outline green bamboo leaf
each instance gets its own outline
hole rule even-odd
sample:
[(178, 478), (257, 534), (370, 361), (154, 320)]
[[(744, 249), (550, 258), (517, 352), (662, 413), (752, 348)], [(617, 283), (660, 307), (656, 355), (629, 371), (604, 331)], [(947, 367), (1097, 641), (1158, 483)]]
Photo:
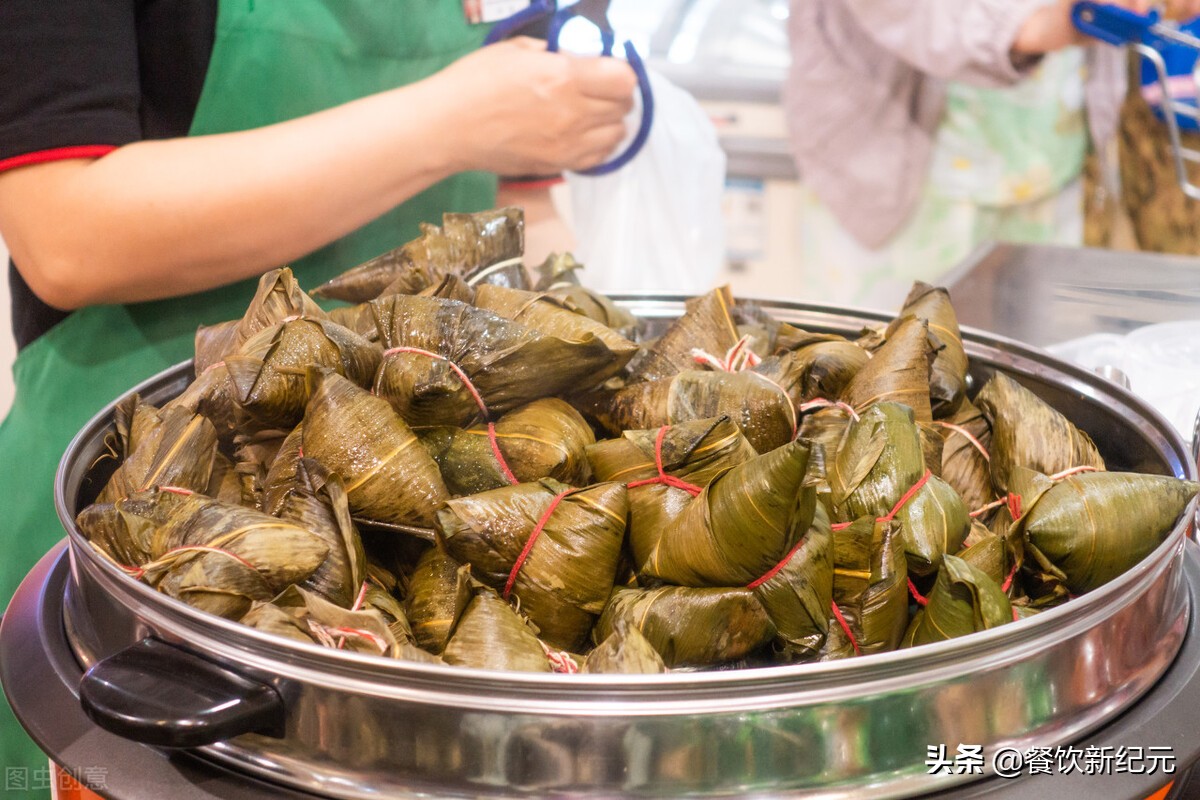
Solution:
[(436, 464), (412, 431), (384, 399), (373, 396), (338, 374), (314, 371), (309, 373), (314, 386), (304, 421), (302, 437), (303, 452), (343, 478), (352, 513), (387, 523), (432, 527), (437, 509), (448, 499), (449, 495)]
[(905, 646), (914, 646), (945, 640), (996, 627), (1013, 621), (1011, 604), (996, 582), (979, 569), (952, 555), (946, 555), (926, 607), (913, 620), (904, 638)]
[[(557, 398), (546, 398), (534, 401), (500, 417), (494, 425), (496, 445), (514, 476), (520, 483), (550, 478), (572, 485), (585, 485), (590, 475), (585, 449), (596, 442), (591, 428), (573, 407)], [(449, 490), (456, 496), (473, 494), (510, 485), (509, 480), (494, 452), (486, 424), (466, 429), (442, 427), (416, 431), (437, 463)]]
[(997, 372), (980, 391), (975, 402), (985, 415), (992, 428), (991, 459), (990, 465), (993, 484), (1001, 494), (1011, 490), (1012, 473), (1019, 466), (1050, 475), (1081, 466), (1090, 466), (1103, 470), (1105, 465), (1092, 440), (1057, 411), (1007, 375)]
[(879, 403), (863, 411), (858, 421), (852, 422), (839, 450), (830, 479), (835, 507), (835, 518), (848, 521), (864, 516), (881, 517), (889, 513), (899, 500), (923, 476), (925, 465), (919, 435), (910, 409), (897, 403)]
[[(833, 600), (852, 634), (862, 655), (897, 649), (908, 624), (909, 596), (904, 552), (897, 525), (863, 516), (845, 528), (833, 531)], [(822, 661), (854, 657), (854, 647), (840, 621), (831, 615), (826, 641), (820, 655)]]
[(908, 406), (913, 412), (916, 421), (928, 423), (933, 420), (930, 402), (930, 366), (934, 356), (929, 340), (927, 323), (914, 317), (905, 317), (894, 324), (886, 341), (846, 387), (840, 399), (861, 411), (874, 404), (892, 402)]
[(745, 586), (765, 574), (789, 552), (810, 527), (816, 504), (815, 488), (804, 486), (807, 473), (808, 447), (800, 442), (794, 442), (727, 470), (716, 478), (665, 529), (642, 570), (646, 576), (684, 586)]
[(160, 410), (144, 402), (135, 394), (124, 399), (114, 410), (115, 448), (122, 461), (97, 498), (97, 502), (110, 503), (144, 489), (164, 485), (202, 492), (209, 487), (217, 451), (217, 432), (205, 417), (184, 408), (167, 408)]
[[(685, 313), (672, 322), (669, 328), (636, 363), (629, 381), (639, 382), (669, 379), (684, 371), (694, 367), (692, 351), (698, 349), (720, 358), (737, 343), (739, 336), (733, 316), (733, 296), (728, 286), (722, 286), (702, 296), (687, 300)], [(709, 417), (717, 414), (707, 413), (695, 418)], [(633, 427), (654, 427), (653, 424)]]
[(668, 667), (693, 666), (709, 666), (740, 659), (767, 643), (774, 634), (774, 627), (754, 593), (748, 589), (664, 587), (656, 589), (615, 589), (593, 633), (593, 640), (603, 641), (610, 636), (621, 619), (644, 635)]
[(613, 631), (588, 654), (580, 670), (581, 673), (620, 674), (650, 674), (666, 672), (666, 667), (661, 657), (642, 633), (622, 617), (616, 621)]
[(816, 658), (822, 648), (829, 625), (831, 603), (833, 599), (833, 537), (827, 512), (821, 504), (817, 504), (812, 523), (804, 537), (779, 571), (753, 590), (777, 629), (775, 653), (785, 661), (807, 661)]
[(948, 290), (917, 281), (912, 288), (899, 315), (900, 319), (913, 316), (926, 321), (930, 335), (937, 340), (936, 355), (932, 365), (929, 382), (933, 416), (938, 419), (952, 416), (965, 399), (968, 360), (964, 349), (957, 319)]
[[(591, 329), (570, 340), (542, 332), (455, 300), (394, 294), (371, 303), (385, 353), (374, 383), (374, 392), (388, 400), (409, 425), (425, 426), (446, 425), (464, 427), (483, 415), (471, 386), (477, 391), (491, 415), (500, 415), (539, 398), (576, 391), (592, 386), (625, 364), (634, 351), (627, 343), (616, 352), (610, 345), (612, 337), (601, 338)], [(402, 348), (424, 351), (435, 357)]]
[(195, 372), (200, 377), (212, 366), (238, 351), (243, 343), (262, 330), (274, 327), (286, 319), (300, 317), (323, 320), (327, 315), (300, 287), (290, 269), (285, 267), (268, 271), (260, 277), (255, 294), (241, 319), (198, 329), (195, 339)]
[[(538, 482), (510, 486), (450, 501), (438, 515), (438, 525), (449, 553), (460, 562), (471, 564), (473, 576), (496, 589), (505, 589), (523, 552), (525, 556), (513, 579), (511, 593), (519, 602), (521, 609), (540, 630), (543, 639), (555, 647), (571, 650), (582, 644), (612, 591), (620, 559), (628, 510), (625, 486), (618, 483), (602, 483), (567, 495), (550, 511), (555, 497), (570, 488), (548, 479)], [(544, 519), (541, 531), (530, 549), (525, 549), (535, 528)]]
[(328, 555), (316, 571), (300, 585), (342, 607), (349, 608), (354, 602), (366, 578), (366, 557), (360, 536), (351, 519), (345, 489), (339, 476), (332, 475), (313, 459), (304, 458), (299, 461), (294, 481), (283, 494), (277, 514), (281, 519), (292, 521), (318, 537), (328, 546)]
[(949, 484), (931, 475), (918, 492), (901, 507), (896, 516), (899, 523), (910, 572), (916, 575), (930, 575), (940, 567), (943, 556), (958, 552), (972, 525), (968, 510), (960, 497)]
[(433, 546), (428, 548), (419, 559), (410, 580), (405, 607), (417, 645), (433, 653), (440, 654), (443, 650), (455, 623), (465, 609), (472, 595), (469, 588), (470, 567), (461, 565), (448, 554), (442, 541), (438, 539)]
[(456, 623), (442, 656), (447, 664), (485, 669), (543, 672), (553, 671), (536, 634), (511, 606), (490, 588), (474, 583), (472, 598)]
[(370, 385), (382, 358), (380, 348), (352, 331), (326, 319), (299, 318), (287, 321), (259, 332), (243, 343), (238, 352), (225, 358), (224, 362), (234, 386), (234, 400), (244, 412), (261, 424), (289, 429), (295, 426), (303, 416), (309, 396), (306, 384), (306, 372), (309, 367), (325, 367), (361, 386)]
[[(669, 427), (663, 435), (661, 451), (664, 470), (668, 475), (701, 488), (727, 469), (755, 458), (757, 453), (728, 416), (682, 422)], [(694, 495), (681, 488), (660, 483), (650, 483), (628, 488), (630, 511), (628, 539), (637, 569), (644, 565), (668, 524), (681, 514)], [(596, 443), (587, 447), (587, 456), (597, 480), (630, 484), (657, 478), (655, 447), (659, 429), (626, 431), (621, 437)]]
[(1092, 472), (1073, 475), (1053, 485), (1025, 513), (1020, 524), (1031, 545), (1061, 572), (1070, 591), (1077, 594), (1092, 590), (1113, 579), (1138, 563), (1165, 539), (1196, 494), (1198, 484), (1173, 477), (1127, 473)]
[(974, 510), (982, 508), (992, 502), (996, 495), (992, 488), (989, 461), (964, 433), (969, 434), (986, 449), (991, 445), (991, 429), (982, 412), (968, 399), (963, 399), (957, 412), (945, 421), (955, 428), (941, 427), (941, 433), (944, 438), (941, 475), (962, 497), (969, 509)]

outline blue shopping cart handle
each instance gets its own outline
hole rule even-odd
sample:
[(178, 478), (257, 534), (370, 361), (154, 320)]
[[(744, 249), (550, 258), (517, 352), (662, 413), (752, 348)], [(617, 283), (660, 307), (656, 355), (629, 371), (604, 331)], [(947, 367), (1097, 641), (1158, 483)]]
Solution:
[(1144, 16), (1111, 4), (1095, 2), (1077, 2), (1072, 9), (1072, 20), (1077, 29), (1088, 35), (1114, 45), (1124, 45), (1142, 41), (1150, 35), (1153, 27), (1159, 24), (1161, 17), (1160, 12), (1155, 10)]

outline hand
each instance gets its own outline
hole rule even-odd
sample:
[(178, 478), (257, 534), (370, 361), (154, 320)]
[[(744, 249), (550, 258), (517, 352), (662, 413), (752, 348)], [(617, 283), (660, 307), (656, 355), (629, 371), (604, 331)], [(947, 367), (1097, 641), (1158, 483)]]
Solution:
[[(1071, 12), (1076, 0), (1060, 0), (1055, 4), (1042, 7), (1030, 15), (1020, 29), (1012, 47), (1013, 56), (1025, 56), (1040, 55), (1074, 45), (1086, 44), (1095, 41), (1076, 29), (1071, 19)], [(1107, 0), (1112, 4), (1143, 15), (1157, 5), (1153, 0)], [(1195, 9), (1194, 14), (1200, 13), (1200, 0), (1172, 0), (1171, 4), (1179, 7), (1185, 14), (1188, 8)]]
[(1200, 16), (1200, 0), (1167, 0), (1164, 16), (1169, 19), (1187, 21)]
[(582, 57), (546, 52), (545, 43), (526, 37), (491, 45), (462, 58), (429, 80), (438, 84), (461, 124), (446, 133), (458, 149), (463, 169), (484, 169), (503, 175), (542, 174), (584, 169), (601, 163), (625, 137), (624, 118), (631, 108), (636, 78), (631, 68), (621, 60), (603, 57)]

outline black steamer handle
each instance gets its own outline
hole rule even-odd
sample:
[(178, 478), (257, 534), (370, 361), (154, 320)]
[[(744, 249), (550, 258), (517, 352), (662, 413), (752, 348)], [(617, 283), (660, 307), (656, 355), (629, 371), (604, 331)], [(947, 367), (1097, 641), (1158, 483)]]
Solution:
[(148, 745), (171, 748), (192, 748), (213, 744), (248, 732), (282, 737), (285, 714), (284, 702), (274, 687), (246, 677), (196, 655), (153, 638), (147, 638), (93, 665), (82, 677), (79, 687), (80, 702), (88, 716), (99, 726), (122, 737)]

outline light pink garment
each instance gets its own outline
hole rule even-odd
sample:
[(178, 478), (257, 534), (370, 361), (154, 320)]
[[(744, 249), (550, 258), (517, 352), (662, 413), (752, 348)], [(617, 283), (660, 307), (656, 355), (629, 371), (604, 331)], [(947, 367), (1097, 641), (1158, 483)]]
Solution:
[[(992, 87), (1011, 85), (1023, 76), (1010, 59), (1010, 48), (1023, 21), (1047, 0), (791, 0), (790, 28), (792, 63), (783, 94), (792, 146), (801, 177), (853, 236), (869, 247), (880, 247), (909, 219), (927, 178), (934, 137), (943, 110), (947, 80)], [(1103, 145), (1113, 136), (1125, 82), (1123, 50), (1099, 45), (1089, 48), (1087, 110), (1093, 139)]]

